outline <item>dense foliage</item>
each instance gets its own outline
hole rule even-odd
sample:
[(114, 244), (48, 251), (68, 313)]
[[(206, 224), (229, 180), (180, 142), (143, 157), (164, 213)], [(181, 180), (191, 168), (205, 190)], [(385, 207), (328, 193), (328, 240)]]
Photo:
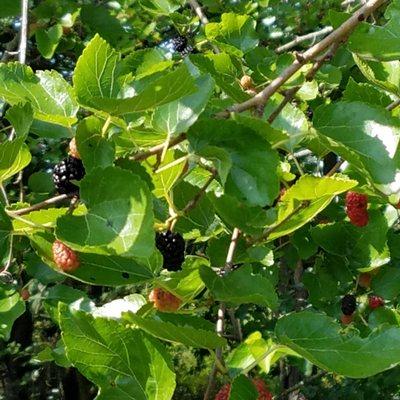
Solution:
[(237, 1), (131, 0), (101, 1), (75, 0), (32, 0), (25, 15), (26, 1), (2, 0), (0, 10), (0, 206), (0, 399), (156, 400), (181, 399), (364, 399), (399, 398), (400, 318), (398, 307), (400, 292), (399, 212), (400, 204), (400, 0), (339, 1), (335, 0), (241, 0)]

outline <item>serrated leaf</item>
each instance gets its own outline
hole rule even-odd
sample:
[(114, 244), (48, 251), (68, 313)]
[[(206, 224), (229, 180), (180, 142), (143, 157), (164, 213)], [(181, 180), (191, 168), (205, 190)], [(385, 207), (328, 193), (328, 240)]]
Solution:
[(309, 311), (303, 311), (298, 313), (285, 316), (278, 320), (275, 331), (279, 341), (322, 369), (352, 378), (365, 378), (376, 374), (392, 367), (400, 361), (400, 328), (393, 327), (372, 332), (368, 337), (361, 337), (356, 334), (340, 334), (340, 324), (334, 322), (332, 318)]
[(381, 60), (398, 60), (400, 56), (400, 28), (398, 22), (400, 18), (400, 1), (394, 0), (388, 7), (385, 12), (385, 16), (388, 21), (385, 25), (381, 26), (369, 24), (363, 21), (360, 25), (350, 36), (348, 42), (348, 46), (350, 50), (364, 57)]
[(108, 140), (102, 136), (102, 130), (104, 122), (94, 116), (90, 116), (80, 122), (77, 128), (76, 139), (77, 148), (85, 168), (86, 173), (97, 167), (105, 168), (112, 165), (114, 161), (115, 153), (114, 143)]
[(113, 115), (122, 115), (136, 112), (140, 112), (155, 108), (184, 97), (193, 94), (197, 89), (194, 79), (188, 70), (185, 64), (183, 64), (173, 71), (163, 75), (157, 79), (151, 82), (147, 85), (136, 96), (120, 99), (105, 97), (93, 98), (92, 103), (95, 108), (99, 108)]
[(174, 272), (167, 278), (160, 277), (155, 281), (157, 287), (160, 286), (172, 293), (186, 303), (196, 297), (204, 288), (204, 284), (200, 276), (200, 270), (202, 266), (209, 267), (209, 262), (204, 258), (192, 256), (187, 256), (182, 267), (182, 271)]
[(231, 157), (232, 165), (225, 186), (225, 193), (236, 197), (240, 200), (254, 206), (263, 206), (272, 204), (278, 194), (279, 188), (278, 175), (277, 177), (278, 157), (277, 152), (270, 147), (269, 143), (255, 132), (233, 121), (202, 120), (193, 126), (188, 133), (188, 139), (194, 152), (201, 152), (209, 146), (216, 146), (225, 149)]
[(83, 216), (66, 215), (58, 219), (57, 223), (56, 234), (58, 238), (75, 249), (83, 252), (113, 255), (148, 257), (153, 253), (154, 244), (153, 216), (151, 195), (147, 185), (140, 177), (118, 167), (108, 167), (104, 169), (96, 168), (84, 177), (80, 185), (80, 197), (85, 203), (88, 210), (87, 214)]
[(77, 369), (90, 380), (100, 387), (98, 399), (109, 400), (113, 399), (126, 400), (167, 400), (171, 399), (175, 387), (174, 376), (169, 357), (159, 343), (139, 330), (127, 328), (118, 321), (101, 318), (94, 318), (89, 314), (79, 311), (70, 311), (67, 306), (60, 304), (60, 324), (68, 358)]
[(384, 92), (376, 88), (372, 85), (367, 83), (361, 83), (355, 82), (351, 76), (349, 80), (343, 95), (343, 99), (347, 101), (363, 101), (370, 104), (374, 104), (379, 106), (384, 107), (388, 106), (392, 101), (390, 97)]
[(389, 184), (394, 181), (397, 170), (397, 162), (395, 158), (400, 136), (400, 122), (387, 111), (381, 108), (361, 102), (340, 102), (318, 107), (315, 111), (313, 120), (315, 128), (322, 134), (321, 139), (326, 138), (327, 146), (358, 168), (367, 170), (376, 184)]
[(31, 155), (28, 148), (24, 143), (24, 137), (20, 137), (12, 141), (7, 141), (0, 144), (0, 183), (16, 174), (30, 163), (31, 159)]
[(214, 82), (209, 74), (198, 77), (195, 81), (195, 83), (198, 89), (195, 93), (157, 108), (153, 115), (152, 122), (153, 128), (163, 133), (174, 135), (185, 132), (189, 127), (195, 123), (199, 116), (203, 111), (214, 89)]
[(13, 106), (7, 110), (5, 117), (12, 125), (15, 130), (17, 137), (23, 137), (25, 138), (28, 134), (33, 121), (33, 111), (29, 102), (25, 104), (21, 104)]
[[(149, 163), (145, 163), (145, 168), (152, 177), (152, 182), (154, 186), (153, 193), (155, 197), (160, 198), (168, 196), (170, 191), (181, 175), (185, 166), (185, 162), (181, 162), (177, 164), (155, 173), (154, 174), (151, 165), (157, 162), (157, 156), (155, 156), (148, 158)], [(172, 149), (166, 153), (163, 163), (160, 164), (158, 169), (165, 167), (172, 163), (180, 157), (176, 154)]]
[[(387, 62), (380, 62), (368, 61), (363, 59), (355, 54), (353, 54), (354, 60), (362, 73), (368, 81), (384, 90), (394, 94), (397, 96), (400, 96), (400, 64), (399, 60)], [(362, 101), (366, 101), (363, 98)]]
[(209, 329), (202, 329), (197, 326), (192, 327), (193, 321), (193, 317), (187, 317), (183, 316), (175, 317), (173, 323), (166, 320), (164, 321), (157, 318), (143, 318), (131, 313), (125, 314), (125, 319), (134, 324), (148, 333), (160, 339), (175, 343), (179, 343), (196, 348), (212, 349), (225, 346), (226, 340), (215, 333), (212, 327)]
[(0, 64), (0, 97), (12, 105), (28, 102), (30, 103), (34, 111), (35, 118), (44, 121), (54, 123), (68, 127), (75, 123), (78, 107), (73, 96), (72, 89), (57, 71), (38, 71), (35, 75), (30, 67), (16, 63), (8, 63), (6, 64)]
[(225, 13), (221, 15), (221, 23), (210, 23), (206, 25), (205, 30), (207, 38), (214, 41), (219, 44), (228, 44), (224, 48), (229, 52), (231, 46), (241, 51), (238, 54), (244, 54), (257, 46), (258, 42), (258, 38), (255, 30), (256, 22), (246, 15), (240, 15), (232, 13)]
[(212, 293), (217, 300), (231, 303), (236, 305), (252, 303), (275, 309), (278, 304), (278, 299), (273, 286), (269, 280), (264, 276), (253, 273), (251, 266), (245, 265), (231, 272), (225, 276), (220, 277), (209, 268), (201, 267), (200, 271), (200, 275), (207, 287)]
[(37, 43), (37, 47), (42, 56), (47, 59), (51, 59), (52, 58), (61, 38), (63, 34), (63, 28), (61, 24), (57, 24), (47, 29), (43, 28), (38, 29), (35, 33), (36, 43)]
[(345, 256), (349, 260), (351, 269), (376, 268), (388, 263), (390, 259), (386, 238), (388, 229), (388, 223), (380, 211), (374, 210), (369, 210), (369, 222), (367, 226), (361, 228), (356, 227), (349, 223), (341, 223), (318, 225), (311, 229), (311, 235), (315, 242), (326, 251), (332, 254), (340, 256)]

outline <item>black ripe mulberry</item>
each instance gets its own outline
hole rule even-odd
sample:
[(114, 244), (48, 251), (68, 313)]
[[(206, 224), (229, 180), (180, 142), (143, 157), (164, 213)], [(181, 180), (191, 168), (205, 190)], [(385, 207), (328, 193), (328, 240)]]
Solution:
[(193, 51), (193, 47), (189, 44), (187, 38), (184, 36), (177, 36), (171, 39), (171, 41), (172, 47), (175, 52), (179, 52), (182, 56), (184, 56), (192, 52)]
[(168, 230), (164, 232), (158, 233), (156, 235), (156, 246), (163, 256), (163, 267), (171, 271), (176, 271), (180, 269), (182, 264), (184, 260), (185, 252), (185, 242), (183, 238), (179, 233), (175, 233)]
[(80, 191), (79, 190), (78, 186), (71, 182), (72, 180), (78, 181), (82, 179), (85, 174), (85, 170), (83, 165), (82, 160), (69, 156), (55, 166), (53, 170), (53, 181), (58, 192), (62, 194), (68, 194)]
[(341, 301), (341, 309), (344, 315), (345, 315), (349, 316), (353, 314), (356, 309), (356, 300), (355, 296), (347, 294), (347, 295), (344, 296)]

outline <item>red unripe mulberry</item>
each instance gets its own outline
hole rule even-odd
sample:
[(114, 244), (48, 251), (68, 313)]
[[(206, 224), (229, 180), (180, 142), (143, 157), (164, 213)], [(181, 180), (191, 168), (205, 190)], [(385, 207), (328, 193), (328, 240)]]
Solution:
[(53, 256), (54, 261), (61, 270), (65, 272), (70, 273), (76, 270), (80, 266), (80, 262), (77, 253), (69, 247), (57, 239), (53, 244), (52, 248)]
[(373, 295), (369, 297), (369, 306), (371, 309), (375, 309), (380, 307), (384, 305), (384, 301), (382, 297), (374, 295)]
[(352, 224), (358, 227), (362, 227), (367, 225), (369, 220), (367, 206), (368, 208), (368, 197), (367, 195), (354, 192), (347, 192), (345, 201), (346, 205), (346, 212)]

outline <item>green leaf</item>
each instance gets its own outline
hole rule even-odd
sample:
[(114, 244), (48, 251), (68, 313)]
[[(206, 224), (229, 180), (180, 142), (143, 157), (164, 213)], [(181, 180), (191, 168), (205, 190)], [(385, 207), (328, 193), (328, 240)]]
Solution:
[(85, 168), (86, 174), (96, 167), (105, 168), (112, 165), (115, 157), (115, 150), (113, 142), (109, 141), (101, 135), (104, 122), (94, 116), (90, 116), (80, 122), (77, 128), (76, 140), (77, 148)]
[(115, 98), (119, 95), (126, 80), (129, 79), (127, 67), (121, 61), (121, 55), (117, 52), (104, 40), (97, 34), (96, 34), (86, 47), (78, 60), (74, 71), (73, 80), (74, 87), (78, 100), (82, 105), (97, 108), (97, 100), (101, 98)]
[(10, 337), (11, 330), (14, 322), (18, 317), (24, 313), (25, 309), (25, 305), (21, 298), (19, 293), (14, 288), (6, 286), (0, 286), (0, 340), (8, 341)]
[(16, 16), (20, 14), (21, 7), (20, 3), (13, 0), (3, 0), (1, 5), (0, 12), (0, 18), (11, 17)]
[(304, 311), (288, 315), (278, 320), (275, 331), (279, 341), (322, 369), (356, 379), (369, 377), (392, 367), (400, 361), (400, 328), (391, 327), (372, 332), (368, 337), (361, 337), (353, 333), (349, 334), (340, 334), (340, 326), (329, 317), (308, 311)]
[(272, 222), (267, 213), (262, 207), (257, 206), (251, 207), (244, 203), (239, 201), (236, 197), (225, 195), (218, 197), (212, 194), (211, 193), (208, 197), (212, 203), (218, 216), (230, 227), (237, 227), (244, 232), (251, 234), (259, 234), (261, 229), (267, 224)]
[(233, 121), (202, 120), (193, 126), (188, 133), (188, 139), (194, 152), (201, 154), (209, 146), (216, 146), (222, 148), (228, 152), (233, 162), (225, 186), (225, 192), (251, 205), (263, 206), (272, 204), (279, 192), (279, 185), (277, 171), (279, 159), (276, 151), (271, 148), (268, 142), (255, 132)]
[(9, 244), (13, 227), (10, 219), (6, 213), (0, 202), (0, 264), (3, 264), (3, 262), (9, 254)]
[(258, 361), (258, 365), (264, 373), (268, 374), (271, 368), (280, 358), (288, 355), (297, 356), (297, 353), (284, 346), (277, 346), (271, 339), (265, 340), (260, 332), (256, 331), (248, 336), (243, 342), (232, 351), (227, 358), (226, 363), (231, 377), (235, 377), (244, 372), (249, 367)]
[(391, 116), (389, 112), (381, 108), (361, 102), (339, 102), (333, 104), (321, 106), (316, 109), (313, 120), (315, 128), (320, 132), (321, 137), (330, 149), (334, 151), (358, 168), (367, 170), (374, 181), (379, 184), (388, 184), (394, 181), (397, 168), (397, 163), (395, 158), (400, 136), (400, 124), (399, 120)]
[(365, 58), (381, 60), (398, 60), (400, 56), (400, 28), (398, 22), (400, 18), (400, 0), (394, 0), (388, 7), (385, 12), (385, 16), (388, 21), (385, 25), (379, 26), (370, 24), (363, 22), (350, 36), (348, 42), (349, 49), (354, 52)]
[(356, 227), (349, 223), (340, 223), (317, 225), (311, 229), (311, 236), (316, 243), (326, 251), (332, 254), (346, 257), (350, 262), (352, 269), (377, 268), (389, 262), (390, 258), (387, 243), (388, 222), (379, 210), (369, 210), (369, 223), (364, 227)]
[(188, 68), (184, 64), (171, 72), (164, 74), (159, 78), (146, 85), (143, 90), (139, 92), (136, 96), (120, 99), (105, 97), (98, 97), (91, 100), (92, 105), (113, 115), (122, 115), (136, 112), (140, 112), (155, 108), (184, 97), (193, 94), (197, 89), (194, 79), (189, 72)]
[(385, 298), (390, 300), (395, 299), (399, 296), (400, 292), (400, 269), (398, 264), (389, 266), (379, 269), (379, 273), (373, 278), (372, 283), (372, 288), (375, 294), (379, 295)]
[(269, 280), (264, 276), (253, 273), (251, 266), (245, 265), (231, 272), (225, 276), (220, 277), (209, 268), (201, 267), (200, 272), (201, 278), (217, 300), (231, 303), (237, 305), (251, 303), (261, 305), (275, 310), (278, 304), (278, 299), (273, 286)]
[(208, 73), (207, 75), (199, 76), (195, 81), (198, 89), (195, 93), (157, 108), (154, 112), (152, 122), (153, 128), (163, 133), (172, 134), (176, 135), (185, 132), (189, 127), (195, 123), (199, 116), (203, 111), (214, 89), (214, 82)]
[(179, 316), (173, 317), (173, 323), (159, 318), (143, 318), (131, 313), (125, 314), (125, 319), (134, 324), (148, 333), (156, 337), (169, 342), (179, 343), (196, 348), (212, 349), (225, 346), (226, 340), (218, 336), (213, 330), (213, 326), (201, 324), (201, 329), (198, 324), (202, 322), (201, 319), (189, 316)]
[(22, 137), (26, 138), (30, 130), (33, 120), (33, 111), (30, 103), (23, 104), (15, 105), (8, 109), (5, 116), (12, 125), (15, 130), (17, 137)]
[(186, 303), (196, 297), (205, 287), (200, 275), (200, 270), (202, 267), (209, 268), (209, 262), (205, 258), (192, 256), (187, 256), (182, 267), (182, 271), (171, 273), (168, 278), (162, 277), (156, 279), (156, 287), (160, 286), (172, 293)]
[(88, 209), (87, 215), (81, 216), (66, 215), (58, 219), (56, 233), (58, 238), (75, 249), (83, 252), (113, 255), (148, 257), (152, 254), (154, 247), (153, 217), (151, 195), (147, 185), (138, 176), (117, 167), (108, 167), (104, 169), (98, 168), (93, 170), (81, 181), (80, 194)]
[(27, 166), (31, 160), (31, 155), (28, 148), (24, 143), (24, 137), (20, 137), (12, 141), (7, 141), (0, 144), (0, 183), (11, 177)]
[[(283, 109), (275, 119), (271, 125), (275, 129), (288, 133), (289, 136), (284, 143), (282, 147), (291, 151), (304, 139), (309, 132), (309, 127), (308, 122), (303, 112), (289, 102), (289, 103), (285, 105)], [(264, 110), (264, 115), (266, 119), (273, 113), (282, 101), (284, 97), (279, 94), (275, 94), (268, 102)]]
[(0, 97), (12, 105), (29, 102), (34, 110), (34, 115), (37, 119), (69, 127), (76, 122), (76, 115), (78, 108), (72, 92), (72, 89), (57, 71), (38, 71), (35, 75), (30, 67), (13, 62), (14, 63), (0, 64)]
[(245, 93), (239, 84), (238, 80), (236, 77), (239, 72), (234, 64), (234, 59), (226, 53), (218, 53), (220, 54), (215, 54), (199, 55), (201, 54), (190, 55), (190, 60), (204, 73), (209, 73), (221, 89), (236, 102), (241, 102), (248, 99), (249, 95)]
[(363, 101), (370, 104), (374, 104), (378, 106), (385, 107), (389, 105), (392, 101), (388, 95), (382, 91), (367, 83), (356, 83), (351, 76), (349, 80), (343, 95), (343, 99), (347, 101)]
[(229, 400), (258, 400), (258, 392), (256, 388), (252, 382), (244, 375), (239, 375), (232, 383), (231, 390), (229, 396)]
[(70, 311), (66, 305), (60, 304), (60, 324), (68, 358), (77, 369), (90, 380), (101, 388), (97, 399), (108, 400), (118, 399), (123, 400), (167, 400), (171, 399), (175, 387), (174, 376), (169, 357), (159, 343), (139, 330), (127, 328), (118, 321), (102, 318), (94, 318), (89, 314), (79, 311)]
[(93, 33), (98, 34), (114, 46), (122, 46), (127, 35), (127, 33), (121, 24), (120, 20), (110, 14), (107, 8), (98, 6), (93, 4), (89, 4), (82, 6), (80, 14), (83, 24), (90, 29)]
[[(69, 276), (86, 283), (107, 286), (117, 286), (144, 282), (152, 280), (157, 272), (161, 269), (162, 263), (162, 258), (157, 251), (148, 258), (140, 257), (134, 259), (130, 258), (114, 256), (107, 256), (91, 253), (79, 253), (80, 267)], [(62, 273), (53, 260), (52, 251), (52, 245), (55, 239), (52, 235), (45, 233), (38, 233), (29, 237), (33, 247), (46, 264), (50, 266), (56, 271)]]
[(35, 36), (38, 49), (42, 56), (47, 59), (51, 59), (52, 58), (61, 38), (63, 34), (63, 28), (61, 24), (57, 24), (47, 29), (43, 28), (38, 29), (35, 33)]
[(139, 0), (141, 6), (146, 9), (157, 14), (166, 15), (168, 15), (179, 9), (182, 5), (182, 1), (176, 0)]
[(166, 153), (163, 163), (161, 163), (158, 169), (169, 166), (167, 168), (159, 172), (153, 173), (152, 165), (157, 162), (157, 156), (150, 157), (145, 165), (146, 170), (152, 177), (152, 182), (154, 186), (153, 193), (156, 198), (167, 197), (170, 191), (181, 175), (185, 166), (185, 162), (181, 162), (175, 165), (167, 166), (179, 158), (178, 154), (171, 150)]
[(269, 242), (279, 237), (284, 236), (300, 228), (313, 218), (325, 208), (327, 207), (334, 197), (349, 190), (358, 184), (358, 183), (343, 176), (325, 177), (318, 177), (307, 175), (303, 175), (295, 184), (288, 189), (278, 204), (278, 217), (274, 225), (276, 228), (269, 227), (273, 230), (268, 237)]
[(221, 23), (210, 23), (206, 25), (205, 30), (207, 38), (214, 41), (218, 44), (225, 44), (229, 45), (223, 47), (229, 52), (231, 46), (240, 50), (238, 55), (246, 53), (256, 47), (258, 43), (258, 38), (255, 29), (256, 22), (246, 15), (239, 15), (232, 13), (225, 13), (221, 15)]
[[(213, 208), (211, 202), (206, 196), (202, 196), (194, 208), (183, 216), (178, 219), (176, 226), (176, 230), (184, 232), (188, 232), (194, 229), (198, 229), (202, 233), (206, 233), (215, 218)], [(174, 203), (177, 208), (181, 210), (194, 198), (195, 194), (198, 189), (187, 183), (182, 181), (174, 188), (173, 195)]]
[[(373, 84), (384, 90), (394, 94), (397, 96), (400, 96), (400, 61), (381, 62), (367, 61), (359, 57), (355, 54), (353, 54), (354, 61), (355, 61), (358, 67), (367, 80)], [(362, 99), (362, 101), (366, 101), (366, 99)]]

